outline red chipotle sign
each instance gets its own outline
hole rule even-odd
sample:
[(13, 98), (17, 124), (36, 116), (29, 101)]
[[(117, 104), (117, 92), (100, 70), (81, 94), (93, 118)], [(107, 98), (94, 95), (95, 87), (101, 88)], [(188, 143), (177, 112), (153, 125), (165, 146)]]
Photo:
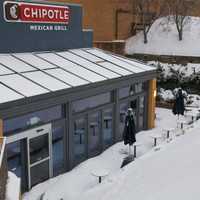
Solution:
[(6, 1), (5, 3), (4, 1), (4, 17), (6, 21), (11, 22), (33, 23), (48, 23), (65, 24), (65, 25), (69, 24), (69, 17), (70, 12), (69, 7), (65, 6), (58, 6), (42, 4), (29, 3), (19, 2), (10, 1)]

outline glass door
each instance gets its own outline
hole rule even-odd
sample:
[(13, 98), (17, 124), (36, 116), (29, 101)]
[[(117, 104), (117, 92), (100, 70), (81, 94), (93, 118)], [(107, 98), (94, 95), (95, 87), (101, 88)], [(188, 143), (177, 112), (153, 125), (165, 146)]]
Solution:
[(138, 115), (138, 98), (131, 100), (130, 103), (130, 107), (132, 108), (133, 112), (133, 117), (135, 122), (136, 130), (137, 132), (138, 130), (138, 122), (139, 124)]
[(101, 120), (101, 116), (99, 111), (93, 113), (90, 113), (88, 116), (88, 151), (89, 157), (96, 156), (99, 152), (100, 154), (100, 136)]
[(123, 135), (125, 124), (125, 120), (127, 115), (127, 111), (129, 107), (129, 104), (127, 100), (126, 102), (124, 102), (120, 104), (119, 113), (120, 111), (119, 115), (120, 113), (119, 120), (119, 140), (122, 140), (123, 139)]
[(74, 119), (73, 125), (74, 123), (73, 138), (73, 148), (74, 164), (78, 164), (87, 158), (87, 153), (86, 155), (87, 150), (86, 145), (87, 139), (86, 135), (87, 137), (86, 130), (87, 132), (86, 119), (85, 115)]
[(145, 128), (145, 96), (140, 96), (139, 99), (139, 119), (138, 117), (139, 121), (138, 125), (139, 131), (146, 129)]
[(29, 184), (29, 189), (35, 185), (48, 179), (52, 176), (52, 160), (51, 137), (51, 130), (48, 128), (37, 128), (39, 129), (30, 130), (27, 144), (28, 160), (28, 171), (29, 179), (28, 186)]
[(103, 149), (105, 149), (112, 145), (113, 143), (113, 109), (112, 107), (110, 108), (111, 107), (107, 108), (103, 110), (102, 111), (102, 120), (103, 118), (102, 127), (103, 144)]

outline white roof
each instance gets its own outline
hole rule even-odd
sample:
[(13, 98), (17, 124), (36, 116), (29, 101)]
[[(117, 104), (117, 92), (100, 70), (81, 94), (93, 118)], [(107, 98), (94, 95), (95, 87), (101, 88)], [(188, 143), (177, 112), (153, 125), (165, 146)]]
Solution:
[(85, 48), (83, 49), (78, 49), (59, 52), (28, 53), (12, 54), (6, 54), (0, 55), (0, 94), (0, 103), (3, 103), (24, 98), (56, 91), (102, 81), (108, 80), (143, 72), (155, 70), (156, 69), (139, 62), (109, 53), (99, 49), (93, 48)]

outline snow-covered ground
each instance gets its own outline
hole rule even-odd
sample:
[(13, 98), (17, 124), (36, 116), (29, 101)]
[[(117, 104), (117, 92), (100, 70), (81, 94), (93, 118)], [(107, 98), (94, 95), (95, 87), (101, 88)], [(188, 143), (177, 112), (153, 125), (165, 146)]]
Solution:
[(6, 191), (6, 200), (14, 200), (19, 199), (20, 193), (20, 180), (14, 173), (10, 172), (8, 172), (7, 188)]
[(139, 32), (136, 36), (129, 38), (126, 42), (125, 52), (130, 55), (136, 53), (162, 55), (196, 56), (199, 57), (200, 55), (200, 17), (191, 17), (187, 24), (185, 26), (183, 32), (183, 40), (181, 41), (178, 40), (178, 33), (176, 29), (176, 25), (173, 22), (169, 21), (167, 17), (163, 17), (155, 21), (150, 30), (148, 36), (148, 43), (144, 45), (143, 33)]
[[(142, 143), (142, 146), (138, 147), (137, 152), (138, 157), (133, 163), (122, 169), (120, 167), (128, 149), (122, 142), (114, 145), (100, 155), (84, 162), (71, 171), (36, 186), (28, 193), (23, 196), (23, 200), (36, 200), (43, 194), (43, 200), (109, 200), (113, 199), (118, 200), (130, 200), (134, 199), (143, 200), (175, 200), (179, 199), (183, 200), (190, 199), (194, 200), (199, 199), (200, 194), (199, 187), (200, 182), (199, 173), (200, 163), (198, 153), (200, 150), (200, 136), (199, 134), (200, 122), (196, 123), (194, 128), (189, 128), (186, 132), (187, 134), (177, 137), (173, 134), (173, 140), (169, 143), (162, 139), (159, 141), (160, 149), (159, 151), (153, 148), (153, 139), (148, 135), (156, 133), (163, 134), (163, 128), (176, 127), (177, 117), (173, 115), (171, 110), (156, 108), (156, 128), (146, 131), (140, 132), (137, 136), (137, 141)], [(98, 169), (100, 168), (106, 169), (110, 172), (100, 185), (97, 180), (91, 173), (94, 169)]]

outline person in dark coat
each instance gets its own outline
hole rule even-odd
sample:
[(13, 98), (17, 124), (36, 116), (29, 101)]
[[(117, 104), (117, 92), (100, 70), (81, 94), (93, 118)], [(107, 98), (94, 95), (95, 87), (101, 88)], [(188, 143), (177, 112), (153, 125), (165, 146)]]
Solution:
[(127, 145), (127, 144), (132, 145), (136, 142), (136, 138), (135, 136), (136, 130), (135, 123), (133, 115), (133, 111), (132, 108), (129, 108), (127, 114), (126, 118), (125, 119), (125, 123), (123, 135), (124, 144)]
[(176, 95), (175, 103), (174, 103), (172, 112), (173, 112), (174, 115), (184, 115), (185, 108), (184, 103), (184, 99), (185, 97), (183, 96), (182, 89), (179, 89), (177, 94)]

